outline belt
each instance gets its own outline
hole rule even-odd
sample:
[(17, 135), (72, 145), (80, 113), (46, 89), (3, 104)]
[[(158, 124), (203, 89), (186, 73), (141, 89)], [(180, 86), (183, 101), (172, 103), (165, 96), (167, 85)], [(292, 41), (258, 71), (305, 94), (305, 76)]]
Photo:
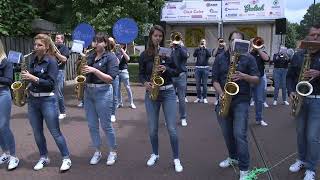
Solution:
[(128, 72), (128, 70), (126, 69), (122, 70), (119, 70), (120, 74), (122, 72)]
[(170, 85), (161, 86), (160, 85), (159, 90), (164, 90), (168, 89), (173, 88), (173, 84), (168, 84)]
[(320, 95), (309, 95), (305, 97), (309, 98), (313, 98), (320, 99)]
[(210, 66), (194, 66), (197, 68), (208, 68)]
[(110, 84), (106, 84), (102, 83), (104, 84), (86, 84), (87, 87), (95, 88), (96, 87), (103, 87), (108, 85)]
[(50, 96), (54, 96), (54, 93), (52, 92), (36, 93), (31, 91), (28, 92), (34, 97), (43, 97)]

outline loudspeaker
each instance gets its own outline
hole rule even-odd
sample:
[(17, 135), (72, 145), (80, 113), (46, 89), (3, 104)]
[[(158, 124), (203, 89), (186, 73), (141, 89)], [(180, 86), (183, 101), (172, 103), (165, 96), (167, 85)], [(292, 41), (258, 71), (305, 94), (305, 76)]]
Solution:
[(286, 34), (287, 28), (287, 19), (285, 18), (279, 18), (281, 19), (276, 19), (275, 22), (275, 34), (277, 35), (282, 34)]

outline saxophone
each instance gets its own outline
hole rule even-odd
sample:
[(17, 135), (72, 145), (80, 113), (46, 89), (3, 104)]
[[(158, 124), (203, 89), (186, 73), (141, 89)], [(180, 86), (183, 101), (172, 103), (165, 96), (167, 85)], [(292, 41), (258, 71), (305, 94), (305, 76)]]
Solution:
[(224, 93), (220, 100), (220, 109), (218, 113), (220, 117), (225, 117), (228, 115), (232, 98), (232, 96), (236, 95), (239, 91), (239, 85), (232, 81), (232, 75), (235, 73), (239, 59), (240, 54), (235, 52), (233, 52), (231, 56), (230, 64), (228, 73), (226, 83), (224, 87)]
[(93, 48), (88, 50), (87, 50), (85, 54), (81, 56), (79, 64), (77, 71), (77, 75), (75, 79), (76, 84), (75, 87), (75, 91), (76, 97), (78, 100), (82, 100), (84, 96), (84, 90), (86, 79), (85, 75), (82, 72), (83, 67), (87, 65), (87, 59), (89, 52), (90, 52), (95, 49)]
[(151, 100), (156, 101), (158, 97), (160, 85), (161, 87), (164, 83), (164, 79), (160, 76), (160, 74), (157, 70), (157, 69), (160, 64), (160, 57), (157, 50), (156, 49), (154, 60), (152, 72), (151, 77), (152, 88), (149, 96)]
[(31, 55), (35, 53), (34, 52), (33, 50), (32, 52), (26, 55), (24, 55), (22, 60), (21, 67), (21, 71), (18, 76), (17, 81), (16, 81), (12, 84), (11, 85), (13, 100), (13, 102), (16, 106), (21, 107), (25, 105), (26, 104), (27, 94), (27, 81), (23, 80), (21, 80), (21, 72), (27, 70), (27, 67), (26, 58)]

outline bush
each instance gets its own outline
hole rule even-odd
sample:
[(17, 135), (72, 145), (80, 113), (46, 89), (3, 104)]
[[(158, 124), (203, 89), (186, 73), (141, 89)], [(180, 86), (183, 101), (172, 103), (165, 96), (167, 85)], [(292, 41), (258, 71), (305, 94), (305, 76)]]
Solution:
[(140, 56), (138, 55), (132, 55), (131, 54), (129, 63), (138, 63)]
[(128, 69), (130, 77), (130, 82), (138, 83), (139, 81), (139, 64), (137, 63), (128, 63)]

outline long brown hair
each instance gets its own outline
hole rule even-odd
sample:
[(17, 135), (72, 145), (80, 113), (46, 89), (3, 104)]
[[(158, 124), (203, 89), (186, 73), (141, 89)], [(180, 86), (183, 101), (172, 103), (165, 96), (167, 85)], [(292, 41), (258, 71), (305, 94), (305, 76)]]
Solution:
[(94, 41), (99, 42), (105, 42), (106, 44), (105, 50), (108, 51), (112, 51), (113, 47), (112, 47), (111, 43), (107, 34), (103, 32), (98, 32), (95, 37)]
[(0, 65), (3, 59), (4, 60), (6, 58), (7, 58), (4, 48), (4, 47), (1, 40), (0, 41)]
[(165, 34), (164, 29), (159, 25), (154, 25), (151, 29), (149, 33), (147, 48), (147, 50), (146, 50), (148, 55), (150, 56), (154, 55), (155, 51), (155, 47), (156, 48), (153, 43), (152, 41), (152, 37), (153, 33), (157, 30), (161, 32), (163, 36), (163, 38), (161, 42), (159, 43), (162, 44), (163, 44), (165, 36)]
[(49, 35), (45, 34), (38, 34), (34, 37), (34, 41), (39, 40), (43, 43), (44, 43), (45, 47), (48, 47), (48, 49), (46, 53), (47, 54), (53, 56), (54, 56), (55, 52), (54, 43)]

